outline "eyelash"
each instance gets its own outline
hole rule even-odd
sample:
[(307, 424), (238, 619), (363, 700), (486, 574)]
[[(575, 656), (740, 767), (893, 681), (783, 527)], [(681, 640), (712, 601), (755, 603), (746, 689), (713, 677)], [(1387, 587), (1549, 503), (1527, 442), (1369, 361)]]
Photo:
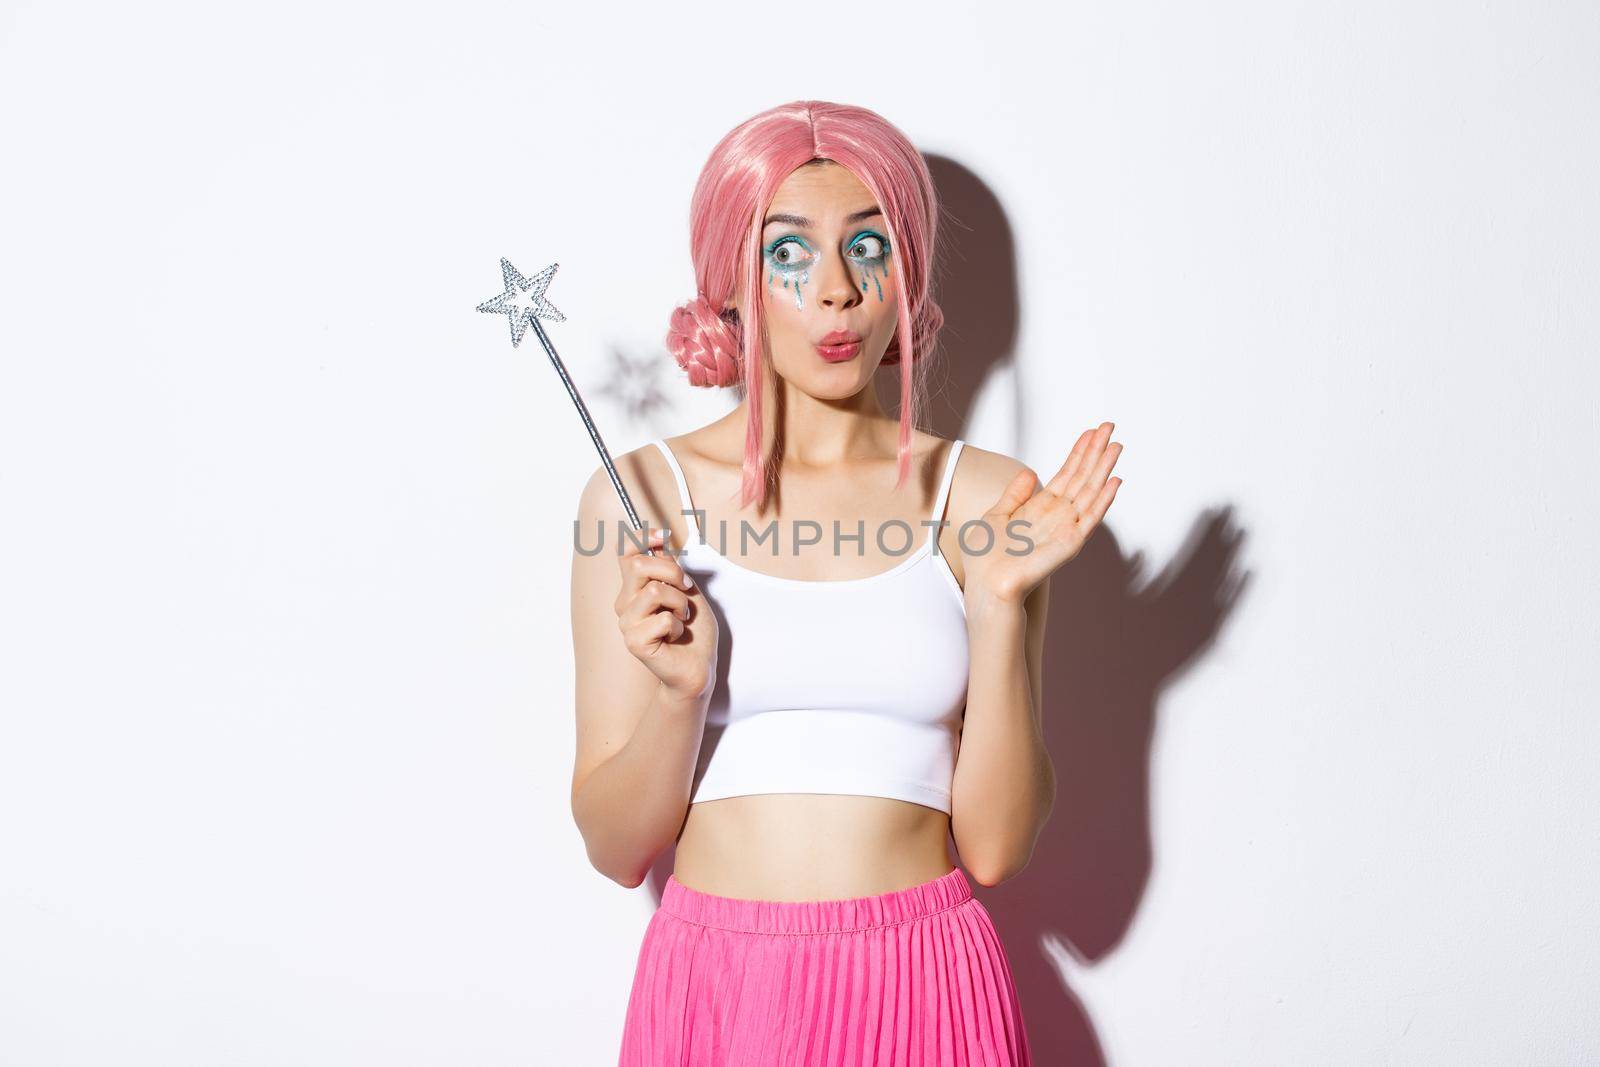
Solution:
[[(764, 255), (777, 269), (784, 270), (804, 269), (798, 265), (779, 262), (776, 258), (777, 250), (783, 245), (789, 243), (799, 244), (809, 252), (809, 247), (797, 235), (785, 235), (774, 242), (765, 249)], [(890, 249), (888, 239), (874, 231), (861, 231), (852, 241), (848, 248), (854, 249), (864, 240), (870, 238), (878, 240), (882, 247), (880, 252), (874, 256), (857, 257), (860, 262), (868, 262), (880, 259), (888, 255)]]

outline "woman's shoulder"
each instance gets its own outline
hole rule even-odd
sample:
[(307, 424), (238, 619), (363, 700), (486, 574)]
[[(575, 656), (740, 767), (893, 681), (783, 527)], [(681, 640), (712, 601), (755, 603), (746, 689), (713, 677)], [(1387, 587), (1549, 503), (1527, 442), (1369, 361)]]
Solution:
[(729, 424), (726, 420), (719, 420), (674, 436), (663, 436), (659, 438), (679, 459), (681, 464), (685, 460), (692, 464), (702, 465), (706, 464), (738, 467), (742, 465), (744, 448), (744, 430), (742, 422), (736, 425)]
[[(675, 481), (667, 461), (655, 443), (658, 438), (651, 438), (628, 451), (612, 454), (612, 465), (641, 518), (677, 512), (677, 493)], [(626, 514), (605, 464), (591, 453), (594, 465), (581, 491), (578, 509), (580, 518), (606, 521), (626, 519)]]
[(961, 457), (958, 462), (964, 473), (970, 472), (979, 476), (999, 477), (1002, 485), (1027, 465), (1019, 459), (1004, 453), (984, 448), (967, 441), (963, 441)]
[(1019, 459), (1001, 452), (984, 448), (963, 440), (962, 449), (957, 461), (950, 488), (949, 513), (967, 518), (982, 514), (994, 504), (1011, 481), (1027, 465)]
[[(612, 464), (640, 519), (654, 528), (666, 528), (671, 532), (673, 543), (681, 548), (691, 539), (690, 517), (684, 514), (684, 500), (671, 464), (697, 471), (686, 476), (688, 481), (696, 483), (703, 458), (694, 440), (695, 432), (678, 436), (656, 435), (627, 451), (612, 454)], [(595, 465), (582, 490), (577, 510), (581, 529), (592, 523), (604, 524), (609, 529), (611, 524), (629, 521), (606, 466), (596, 456)], [(671, 458), (662, 451), (656, 442), (666, 446)]]

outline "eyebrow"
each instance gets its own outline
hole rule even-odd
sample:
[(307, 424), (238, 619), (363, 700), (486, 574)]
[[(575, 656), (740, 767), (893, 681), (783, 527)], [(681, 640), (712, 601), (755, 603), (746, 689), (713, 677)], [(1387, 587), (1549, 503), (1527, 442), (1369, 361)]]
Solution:
[[(803, 228), (809, 228), (812, 224), (811, 220), (799, 215), (784, 213), (776, 213), (767, 216), (763, 223), (763, 228), (777, 222), (785, 223)], [(845, 218), (845, 222), (851, 223), (877, 215), (882, 215), (881, 209), (875, 206), (855, 212)]]

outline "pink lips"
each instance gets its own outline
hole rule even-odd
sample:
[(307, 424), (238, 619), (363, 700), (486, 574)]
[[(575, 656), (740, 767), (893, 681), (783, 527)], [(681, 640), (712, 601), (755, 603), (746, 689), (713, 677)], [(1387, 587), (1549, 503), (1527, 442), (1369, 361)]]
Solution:
[(824, 336), (815, 346), (823, 359), (829, 362), (839, 362), (851, 359), (858, 354), (861, 346), (859, 335), (850, 331), (836, 330)]

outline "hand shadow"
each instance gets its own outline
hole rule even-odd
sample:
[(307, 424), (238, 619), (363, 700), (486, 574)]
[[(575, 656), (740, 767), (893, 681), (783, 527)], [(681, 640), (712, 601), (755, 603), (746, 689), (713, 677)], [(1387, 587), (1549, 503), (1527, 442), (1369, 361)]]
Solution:
[[(1251, 578), (1238, 566), (1243, 535), (1226, 505), (1197, 516), (1188, 541), (1162, 573), (1146, 579), (1142, 553), (1126, 559), (1108, 521), (1090, 537), (1080, 554), (1051, 577), (1050, 617), (1044, 650), (1045, 736), (1059, 782), (1056, 804), (1025, 871), (997, 887), (973, 886), (1001, 933), (1020, 997), (1033, 1061), (1041, 1067), (1098, 1067), (1106, 1062), (1094, 1025), (1070, 986), (1074, 971), (1110, 955), (1131, 926), (1152, 866), (1149, 808), (1149, 756), (1160, 692), (1210, 648)], [(984, 398), (1011, 404), (1012, 454), (1026, 437), (1022, 380), (1014, 361), (1019, 318), (1014, 241), (1007, 216), (990, 188), (968, 168), (944, 156), (927, 155), (943, 209), (935, 294), (947, 318), (927, 390), (936, 400), (924, 421), (943, 437), (961, 437), (983, 386), (1005, 388)], [(646, 881), (658, 902), (676, 852), (669, 848), (654, 864)], [(891, 373), (878, 381), (888, 411), (897, 409)]]

